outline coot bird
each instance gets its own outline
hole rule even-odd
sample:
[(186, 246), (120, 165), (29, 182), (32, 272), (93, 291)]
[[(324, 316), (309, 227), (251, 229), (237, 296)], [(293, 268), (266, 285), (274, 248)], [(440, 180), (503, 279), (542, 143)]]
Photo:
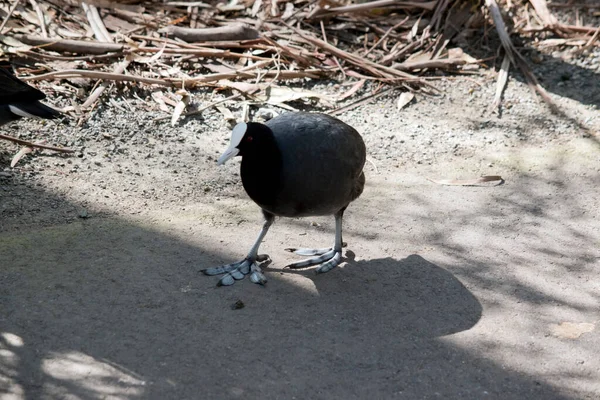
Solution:
[(262, 284), (267, 281), (259, 265), (258, 249), (273, 221), (275, 216), (296, 217), (334, 215), (336, 224), (335, 240), (332, 248), (316, 249), (287, 249), (300, 255), (318, 256), (287, 266), (291, 268), (302, 268), (318, 264), (317, 273), (328, 272), (340, 263), (342, 248), (342, 216), (348, 205), (362, 193), (365, 182), (363, 168), (366, 157), (366, 148), (361, 136), (355, 129), (334, 117), (322, 114), (298, 112), (283, 114), (265, 123), (240, 123), (234, 127), (229, 147), (218, 160), (219, 165), (238, 155), (242, 157), (240, 173), (244, 188), (251, 199), (261, 207), (265, 220), (261, 231), (245, 259), (235, 263), (203, 270), (206, 275), (225, 274), (217, 285), (229, 285), (249, 274), (252, 282)]
[(0, 66), (0, 125), (2, 125), (19, 119), (23, 117), (53, 119), (60, 117), (61, 113), (39, 102), (46, 97), (41, 91), (26, 84), (13, 75), (10, 69), (10, 67), (3, 63)]

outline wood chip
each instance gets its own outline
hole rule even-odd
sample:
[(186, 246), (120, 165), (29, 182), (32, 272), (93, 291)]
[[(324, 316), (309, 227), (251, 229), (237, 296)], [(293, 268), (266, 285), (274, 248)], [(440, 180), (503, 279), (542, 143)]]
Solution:
[(397, 101), (397, 110), (400, 110), (410, 103), (414, 98), (415, 97), (413, 93), (411, 92), (402, 92)]
[(504, 183), (504, 179), (500, 176), (483, 176), (479, 178), (462, 180), (456, 179), (441, 179), (437, 180), (426, 178), (431, 182), (442, 185), (457, 186), (490, 186), (488, 185), (482, 185), (492, 182), (496, 182), (496, 186)]

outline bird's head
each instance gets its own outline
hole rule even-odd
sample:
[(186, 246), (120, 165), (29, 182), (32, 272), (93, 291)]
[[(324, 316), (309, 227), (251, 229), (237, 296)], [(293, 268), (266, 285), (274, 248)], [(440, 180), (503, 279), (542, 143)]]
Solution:
[(224, 164), (228, 160), (236, 156), (243, 156), (254, 151), (256, 153), (256, 149), (260, 148), (267, 138), (272, 137), (272, 131), (265, 124), (251, 122), (247, 123), (242, 122), (236, 125), (233, 129), (229, 146), (219, 158), (217, 162), (218, 165)]

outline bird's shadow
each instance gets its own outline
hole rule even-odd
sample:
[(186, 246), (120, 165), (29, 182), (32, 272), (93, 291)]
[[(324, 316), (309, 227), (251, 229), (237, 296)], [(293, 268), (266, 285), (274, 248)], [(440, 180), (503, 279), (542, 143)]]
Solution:
[[(450, 272), (430, 262), (418, 255), (412, 255), (399, 260), (389, 257), (357, 261), (354, 252), (347, 250), (340, 266), (325, 274), (316, 274), (313, 267), (305, 269), (270, 268), (265, 270), (287, 274), (301, 276), (312, 281), (321, 297), (326, 296), (330, 302), (338, 302), (348, 312), (352, 314), (354, 310), (360, 310), (361, 319), (372, 319), (371, 324), (366, 324), (365, 339), (373, 334), (369, 330), (376, 325), (393, 336), (418, 334), (425, 337), (438, 337), (470, 329), (478, 322), (482, 314), (482, 306), (475, 296)], [(341, 297), (340, 292), (351, 295)], [(382, 339), (386, 336), (380, 332)], [(386, 324), (380, 324), (384, 319)]]

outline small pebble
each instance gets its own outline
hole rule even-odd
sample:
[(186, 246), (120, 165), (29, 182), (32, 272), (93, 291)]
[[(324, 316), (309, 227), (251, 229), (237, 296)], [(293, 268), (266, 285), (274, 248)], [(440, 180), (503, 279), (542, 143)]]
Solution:
[(244, 302), (241, 300), (237, 300), (231, 307), (232, 310), (236, 310), (244, 308), (245, 306)]

